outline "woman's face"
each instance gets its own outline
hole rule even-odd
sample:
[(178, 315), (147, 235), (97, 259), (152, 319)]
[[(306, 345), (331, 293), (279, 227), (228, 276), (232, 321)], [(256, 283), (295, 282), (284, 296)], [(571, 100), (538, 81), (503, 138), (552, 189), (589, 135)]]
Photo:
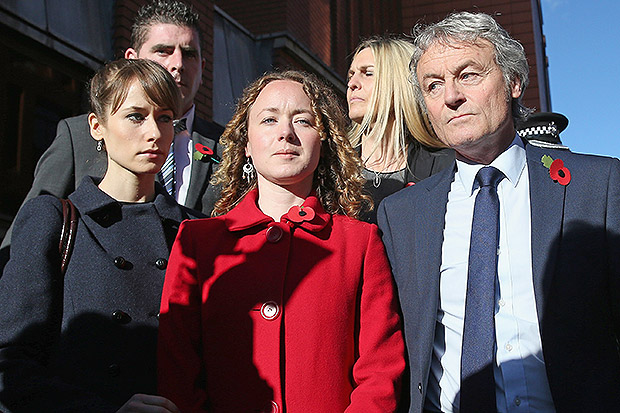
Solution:
[(257, 97), (248, 114), (248, 141), (245, 153), (251, 158), (258, 175), (259, 188), (267, 181), (276, 185), (290, 188), (295, 191), (308, 192), (312, 189), (313, 174), (318, 165), (321, 151), (321, 140), (317, 128), (309, 97), (305, 93), (301, 84), (294, 81), (284, 80), (276, 80), (267, 84)]
[(375, 63), (374, 56), (370, 48), (365, 48), (358, 53), (354, 58), (351, 64), (348, 74), (347, 100), (349, 113), (349, 118), (360, 125), (368, 109), (372, 96), (375, 80), (374, 76), (375, 72)]
[(104, 122), (91, 113), (89, 119), (92, 136), (97, 140), (104, 139), (108, 159), (108, 173), (118, 170), (128, 171), (137, 175), (158, 173), (164, 163), (174, 137), (173, 120), (173, 113), (171, 109), (154, 106), (147, 98), (140, 84), (135, 79), (128, 89), (127, 96), (117, 111), (112, 115), (107, 108), (107, 120)]

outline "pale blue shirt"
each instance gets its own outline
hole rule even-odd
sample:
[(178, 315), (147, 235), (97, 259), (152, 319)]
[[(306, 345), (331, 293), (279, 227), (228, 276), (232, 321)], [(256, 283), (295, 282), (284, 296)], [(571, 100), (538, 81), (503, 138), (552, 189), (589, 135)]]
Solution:
[[(490, 164), (503, 172), (506, 177), (498, 184), (499, 210), (498, 280), (495, 293), (496, 297), (495, 319), (496, 333), (496, 364), (494, 368), (497, 408), (498, 412), (553, 412), (554, 410), (544, 365), (532, 276), (531, 227), (529, 181), (525, 149), (518, 135), (509, 147)], [(440, 292), (437, 323), (426, 404), (426, 408), (448, 412), (459, 412), (460, 363), (467, 280), (469, 248), (475, 199), (479, 189), (474, 183), (476, 174), (484, 165), (466, 163), (457, 159), (457, 170), (448, 196), (440, 272)]]
[(192, 105), (189, 111), (184, 114), (180, 119), (186, 118), (186, 124), (187, 130), (175, 135), (174, 142), (174, 157), (176, 168), (176, 185), (175, 189), (176, 199), (179, 204), (185, 205), (188, 192), (191, 175), (191, 167), (193, 160), (193, 147), (192, 140), (193, 124), (195, 113), (195, 105)]

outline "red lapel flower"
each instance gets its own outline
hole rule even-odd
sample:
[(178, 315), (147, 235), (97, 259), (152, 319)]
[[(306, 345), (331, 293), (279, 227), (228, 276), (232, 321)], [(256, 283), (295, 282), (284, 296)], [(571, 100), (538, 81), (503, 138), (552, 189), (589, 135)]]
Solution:
[(200, 143), (196, 143), (194, 147), (195, 147), (195, 151), (193, 155), (193, 158), (200, 161), (211, 160), (219, 164), (219, 161), (215, 155), (212, 149)]
[(293, 206), (288, 213), (288, 219), (293, 222), (297, 223), (301, 223), (305, 221), (311, 221), (315, 216), (315, 211), (311, 207), (305, 206)]
[(541, 160), (544, 166), (548, 168), (551, 179), (559, 183), (564, 186), (568, 185), (571, 180), (571, 175), (570, 170), (566, 167), (561, 159), (557, 159), (553, 160), (550, 156), (544, 155)]

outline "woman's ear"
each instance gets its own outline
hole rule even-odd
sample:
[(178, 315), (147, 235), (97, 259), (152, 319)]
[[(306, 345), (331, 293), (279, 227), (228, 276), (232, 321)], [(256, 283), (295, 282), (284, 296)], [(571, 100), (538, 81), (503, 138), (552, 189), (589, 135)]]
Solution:
[(249, 141), (246, 145), (245, 150), (245, 154), (246, 158), (252, 157), (251, 156), (250, 144)]
[(104, 136), (104, 127), (103, 125), (95, 114), (91, 112), (88, 116), (88, 121), (90, 128), (90, 133), (93, 138), (98, 141), (102, 141)]

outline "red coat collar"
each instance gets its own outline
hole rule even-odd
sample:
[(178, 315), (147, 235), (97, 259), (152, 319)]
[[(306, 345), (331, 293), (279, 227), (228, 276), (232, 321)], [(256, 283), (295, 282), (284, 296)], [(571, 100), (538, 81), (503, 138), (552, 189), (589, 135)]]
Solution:
[[(239, 231), (260, 225), (266, 226), (275, 220), (265, 214), (257, 207), (258, 190), (255, 188), (246, 195), (240, 202), (240, 203), (225, 215), (225, 222), (229, 231)], [(315, 217), (310, 221), (305, 221), (301, 223), (297, 223), (293, 222), (288, 219), (288, 213), (281, 217), (280, 222), (289, 224), (294, 227), (300, 227), (310, 232), (317, 232), (322, 230), (331, 221), (331, 215), (326, 212), (322, 206), (314, 191), (305, 199), (302, 206), (312, 208), (315, 212)]]

